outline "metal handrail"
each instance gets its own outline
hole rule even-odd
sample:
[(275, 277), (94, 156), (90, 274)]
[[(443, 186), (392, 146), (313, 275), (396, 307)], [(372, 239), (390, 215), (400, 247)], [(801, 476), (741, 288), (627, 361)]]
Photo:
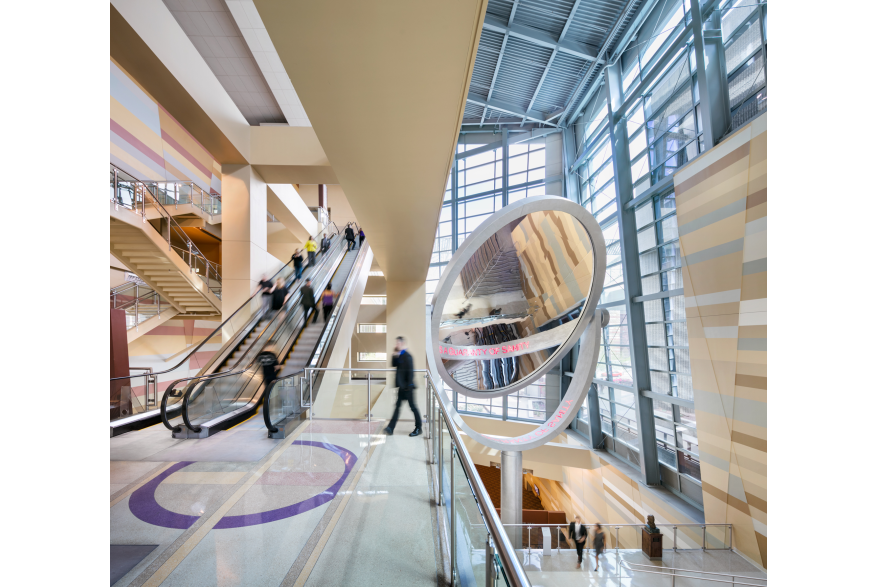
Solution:
[[(168, 373), (175, 370), (184, 364), (199, 349), (218, 334), (226, 324), (236, 316), (243, 308), (247, 307), (256, 297), (261, 295), (261, 291), (258, 291), (249, 298), (225, 320), (218, 326), (214, 330), (211, 334), (207, 336), (199, 343), (175, 366), (160, 372), (157, 372), (153, 375), (159, 375)], [(277, 272), (271, 277), (271, 282), (280, 276), (281, 272), (293, 262), (289, 261), (279, 268)], [(110, 381), (126, 379), (130, 379), (131, 376), (118, 377), (110, 378)]]
[[(531, 587), (530, 582), (497, 513), (460, 435), (448, 414), (446, 407), (446, 400), (435, 383), (430, 372), (424, 369), (415, 369), (413, 373), (421, 373), (425, 375), (427, 399), (425, 422), (433, 423), (433, 406), (432, 397), (436, 398), (440, 414), (451, 436), (452, 451), (455, 451), (462, 465), (488, 531), (488, 539), (485, 545), (487, 554), (485, 562), (490, 573), (493, 566), (487, 562), (494, 558), (490, 553), (492, 549), (496, 549), (507, 579), (512, 587)], [(308, 368), (301, 371), (369, 373), (388, 373), (397, 371), (392, 368), (371, 368), (365, 369), (343, 368)], [(456, 556), (454, 538), (452, 530), (450, 553), (452, 570), (454, 568)], [(440, 438), (427, 428), (426, 439), (441, 442)], [(441, 498), (439, 494), (437, 501), (441, 506)], [(451, 506), (453, 513), (454, 507), (452, 499)], [(441, 494), (441, 485), (437, 491)], [(441, 463), (437, 465), (441, 471)], [(371, 407), (369, 401), (368, 412)]]
[[(180, 397), (172, 392), (176, 384), (186, 381), (191, 381), (180, 403), (183, 405), (183, 418), (185, 427), (196, 433), (200, 433), (200, 426), (194, 426), (189, 422), (187, 408), (196, 384), (208, 379), (237, 375), (247, 372), (257, 362), (254, 356), (242, 370), (235, 371), (246, 357), (248, 353), (244, 353), (233, 366), (226, 370), (208, 375), (201, 375), (179, 379), (166, 388), (162, 402), (162, 419), (166, 427), (172, 429), (164, 413), (166, 404), (166, 397)], [(254, 347), (271, 326), (270, 322), (261, 333), (250, 344), (250, 348)], [(328, 263), (325, 255), (315, 267), (315, 271)], [(284, 316), (288, 316), (290, 311), (295, 310), (292, 305)], [(343, 247), (343, 241), (339, 240), (337, 247)], [(298, 292), (304, 282), (298, 284)]]
[[(266, 388), (263, 404), (263, 416), (266, 426), (271, 433), (279, 432), (277, 426), (272, 423), (269, 412), (270, 394), (276, 386), (277, 382), (292, 378), (308, 370), (315, 371), (322, 371), (326, 369), (308, 367), (313, 361), (317, 351), (321, 346), (322, 340), (328, 336), (328, 342), (334, 337), (338, 325), (337, 316), (344, 311), (350, 298), (349, 289), (353, 286), (349, 276), (334, 305), (330, 320), (322, 330), (313, 349), (302, 370), (276, 379)], [(310, 400), (307, 407), (311, 408), (310, 416), (313, 410), (313, 390), (314, 382), (309, 379)], [(351, 276), (356, 270), (357, 266), (361, 267), (365, 257), (359, 257), (351, 269)], [(300, 405), (304, 407), (302, 395), (304, 391), (300, 391)], [(345, 247), (343, 238), (338, 246)], [(339, 229), (335, 225), (336, 232)], [(328, 327), (331, 321), (331, 328)]]
[[(736, 585), (740, 585), (746, 587), (766, 587), (767, 579), (763, 578), (702, 571), (690, 569), (682, 569), (666, 567), (653, 567), (638, 569), (631, 568), (631, 566), (644, 567), (649, 567), (646, 565), (620, 560), (620, 567), (632, 572), (639, 572), (662, 575), (669, 575), (671, 578), (671, 586), (675, 586), (677, 577), (687, 579), (692, 579)], [(701, 575), (709, 575), (732, 579), (728, 580), (706, 578), (679, 574), (679, 571), (687, 573), (693, 573)], [(763, 583), (748, 583), (735, 580), (739, 577), (750, 580), (760, 581)], [(672, 571), (670, 574), (663, 571)]]
[[(468, 478), (491, 537), (497, 550), (508, 580), (512, 587), (530, 587), (530, 582), (496, 511), (461, 437), (447, 411), (444, 395), (436, 385), (429, 370), (414, 370), (426, 375), (428, 407), (431, 411), (433, 403), (429, 395), (430, 389), (437, 400), (437, 404), (451, 436), (452, 447), (455, 448)], [(452, 548), (452, 557), (456, 556)]]
[[(157, 182), (150, 184), (134, 177), (129, 173), (117, 167), (111, 163), (110, 165), (113, 170), (121, 171), (132, 178), (135, 182), (140, 184), (144, 187), (151, 197), (160, 214), (168, 221), (169, 225), (168, 245), (171, 246), (170, 241), (170, 229), (175, 229), (176, 233), (187, 243), (190, 251), (194, 251), (199, 257), (206, 258), (197, 247), (194, 242), (190, 239), (160, 201), (158, 195), (150, 189), (150, 185), (157, 186)], [(118, 174), (116, 173), (115, 178), (113, 203), (118, 203), (115, 199), (118, 188)], [(144, 197), (142, 214), (145, 220), (146, 210), (146, 202)], [(135, 206), (137, 202), (133, 202)], [(207, 277), (209, 278), (209, 271)]]

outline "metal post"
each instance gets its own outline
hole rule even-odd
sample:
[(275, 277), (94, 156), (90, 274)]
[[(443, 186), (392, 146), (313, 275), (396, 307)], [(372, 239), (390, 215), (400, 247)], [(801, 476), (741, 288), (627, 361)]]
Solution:
[(441, 423), (439, 420), (438, 425), (438, 478), (439, 486), (438, 505), (442, 506), (443, 484), (443, 436), (441, 428)]
[(706, 525), (702, 526), (703, 535), (702, 550), (706, 550)]
[(456, 555), (455, 551), (456, 543), (456, 522), (455, 509), (454, 486), (455, 481), (454, 476), (454, 467), (453, 463), (455, 452), (455, 445), (452, 440), (450, 455), (450, 471), (451, 501), (450, 507), (451, 511), (451, 561), (451, 582), (452, 586), (456, 584)]
[(529, 526), (527, 527), (528, 533), (528, 555), (531, 551), (531, 526)]
[(633, 198), (633, 191), (629, 148), (626, 122), (618, 110), (624, 103), (621, 75), (621, 63), (604, 68), (609, 125), (609, 138), (612, 149), (612, 161), (615, 178), (615, 187), (623, 276), (626, 294), (625, 303), (628, 319), (631, 361), (633, 370), (634, 404), (637, 424), (640, 455), (640, 469), (646, 485), (660, 485), (653, 401), (640, 392), (651, 389), (644, 312), (644, 304), (631, 302), (633, 298), (642, 295), (642, 282), (639, 272), (639, 254), (637, 249), (635, 216), (633, 210), (625, 210), (624, 206)]
[(677, 550), (677, 526), (673, 526), (673, 549), (675, 553)]
[(118, 188), (118, 171), (114, 167), (113, 172), (113, 198), (115, 206), (115, 210), (119, 210), (119, 202), (120, 200)]
[(705, 29), (700, 3), (691, 3), (693, 42), (695, 50), (697, 78), (699, 90), (703, 138), (705, 151), (711, 149), (724, 135), (730, 128), (731, 122), (730, 103), (727, 84), (727, 74), (721, 28), (720, 16), (715, 12), (716, 19), (708, 19), (715, 28)]
[(615, 535), (616, 548), (616, 552), (618, 555), (619, 545), (619, 526), (615, 526), (616, 533), (615, 531), (616, 537)]
[(502, 207), (508, 206), (509, 200), (508, 180), (509, 174), (508, 172), (509, 156), (508, 128), (504, 127), (502, 130), (502, 193)]
[(371, 398), (370, 389), (371, 372), (369, 370), (367, 373), (367, 420), (369, 424), (369, 436), (371, 431), (370, 425), (371, 419), (370, 407), (371, 409), (370, 396)]
[(313, 370), (310, 369), (308, 378), (309, 394), (309, 419), (313, 419), (314, 406), (313, 403), (313, 380), (314, 374)]
[[(502, 505), (500, 517), (503, 525), (522, 525), (522, 451), (504, 450), (501, 454), (501, 499)], [(520, 526), (509, 526), (513, 529), (507, 533), (514, 549), (521, 548)]]
[(489, 533), (485, 541), (485, 585), (490, 586), (493, 581), (493, 565), (494, 559), (490, 536)]
[[(191, 273), (193, 266), (192, 244), (191, 240), (187, 242), (188, 246), (189, 264), (190, 269), (190, 273)], [(208, 286), (209, 284), (209, 264), (207, 273), (208, 279)]]
[(729, 524), (729, 537), (728, 550), (733, 550), (733, 528), (732, 524)]

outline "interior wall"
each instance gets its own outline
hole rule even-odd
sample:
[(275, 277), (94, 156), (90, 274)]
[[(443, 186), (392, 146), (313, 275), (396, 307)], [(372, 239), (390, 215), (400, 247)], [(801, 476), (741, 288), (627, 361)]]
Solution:
[(706, 523), (733, 523), (735, 548), (767, 568), (767, 154), (767, 115), (762, 115), (674, 175), (690, 354)]
[(135, 80), (111, 58), (110, 69), (110, 162), (141, 180), (180, 181), (191, 181), (204, 191), (221, 194), (221, 166), (208, 151)]
[[(340, 185), (328, 185), (328, 204), (330, 211), (330, 218), (342, 231), (347, 222), (358, 222), (355, 216), (343, 189)], [(318, 185), (312, 184), (299, 184), (296, 188), (300, 196), (308, 207), (318, 207)]]
[[(172, 319), (136, 339), (128, 344), (129, 365), (133, 367), (150, 367), (157, 372), (173, 367), (182, 359), (188, 349), (204, 340), (208, 336), (220, 325), (218, 321), (186, 319)], [(159, 393), (163, 393), (165, 389), (172, 381), (197, 374), (221, 347), (221, 335), (212, 338), (177, 370), (157, 377)], [(144, 391), (143, 378), (133, 380), (132, 393), (142, 402)]]

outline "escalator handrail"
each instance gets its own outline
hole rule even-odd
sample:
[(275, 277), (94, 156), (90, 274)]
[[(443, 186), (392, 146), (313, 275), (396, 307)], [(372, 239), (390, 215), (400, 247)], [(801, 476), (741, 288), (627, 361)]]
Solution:
[[(194, 383), (199, 383), (204, 380), (236, 375), (249, 371), (256, 362), (256, 358), (254, 356), (247, 365), (238, 371), (231, 371), (237, 368), (246, 356), (246, 352), (238, 361), (235, 365), (225, 371), (217, 372), (210, 374), (200, 375), (179, 379), (166, 388), (162, 398), (162, 420), (167, 428), (173, 430), (168, 421), (165, 414), (167, 401), (166, 399), (170, 394), (176, 384), (186, 381), (191, 381)], [(183, 419), (186, 427), (198, 434), (201, 427), (192, 425), (188, 420), (188, 403), (195, 388), (195, 384), (187, 384), (187, 388), (180, 403), (183, 405)], [(272, 324), (269, 323), (266, 327), (250, 345), (254, 346)], [(327, 263), (328, 256), (321, 259), (320, 264), (315, 267), (315, 271)], [(295, 302), (287, 311), (286, 316), (295, 310), (297, 305)], [(343, 240), (339, 240), (336, 247), (343, 247)]]
[[(216, 328), (211, 334), (206, 337), (197, 345), (176, 365), (166, 370), (154, 373), (153, 375), (165, 374), (175, 370), (180, 367), (199, 349), (211, 339), (219, 333), (221, 333), (222, 328), (246, 306), (248, 306), (257, 296), (261, 295), (261, 291), (258, 291), (248, 299), (233, 313)], [(281, 266), (271, 279), (273, 282), (277, 278), (284, 269), (289, 267), (291, 260)], [(110, 378), (110, 381), (126, 379), (131, 379), (132, 375), (119, 377)], [(139, 375), (133, 377), (142, 377)]]
[[(328, 335), (330, 339), (333, 336), (338, 325), (337, 319), (333, 324), (331, 332), (327, 332), (328, 322), (324, 327), (320, 334), (314, 347), (305, 364), (305, 368), (291, 374), (277, 378), (272, 382), (264, 392), (263, 403), (263, 418), (268, 429), (272, 433), (276, 433), (279, 429), (272, 423), (269, 412), (270, 395), (278, 381), (289, 379), (304, 372), (312, 360), (316, 351), (324, 337)], [(348, 288), (351, 283), (350, 276), (352, 276), (357, 264), (362, 262), (363, 257), (356, 260), (351, 268), (351, 272), (344, 287), (338, 296), (338, 300), (344, 300), (343, 304), (337, 305), (333, 310), (333, 314), (343, 312), (350, 297)], [(323, 361), (328, 355), (328, 353), (323, 353)], [(358, 255), (364, 248), (360, 247)]]
[(274, 433), (278, 432), (278, 428), (271, 422), (269, 405), (271, 394), (278, 381), (285, 380), (299, 376), (306, 370), (302, 369), (286, 376), (275, 378), (269, 385), (265, 392), (263, 403), (263, 418), (266, 426), (270, 433)]

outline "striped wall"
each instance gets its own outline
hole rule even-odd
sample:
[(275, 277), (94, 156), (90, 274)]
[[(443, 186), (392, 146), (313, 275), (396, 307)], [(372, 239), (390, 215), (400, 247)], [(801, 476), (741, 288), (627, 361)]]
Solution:
[(734, 524), (734, 549), (767, 568), (767, 198), (766, 183), (767, 121), (766, 113), (678, 172), (674, 178), (676, 196), (684, 288), (706, 522), (725, 522)]
[(111, 58), (111, 113), (110, 123), (111, 131), (110, 162), (139, 179), (166, 181), (192, 181), (203, 190), (221, 194), (221, 167), (211, 154)]
[[(191, 347), (199, 343), (212, 333), (219, 323), (215, 321), (184, 319), (173, 319), (143, 335), (128, 345), (129, 365), (133, 367), (151, 367), (154, 372), (159, 372), (177, 365)], [(172, 381), (189, 376), (194, 376), (213, 356), (222, 347), (221, 336), (217, 335), (211, 339), (179, 368), (171, 373), (158, 376), (158, 384), (159, 398)], [(133, 394), (142, 400), (144, 392), (143, 378), (134, 379)]]

